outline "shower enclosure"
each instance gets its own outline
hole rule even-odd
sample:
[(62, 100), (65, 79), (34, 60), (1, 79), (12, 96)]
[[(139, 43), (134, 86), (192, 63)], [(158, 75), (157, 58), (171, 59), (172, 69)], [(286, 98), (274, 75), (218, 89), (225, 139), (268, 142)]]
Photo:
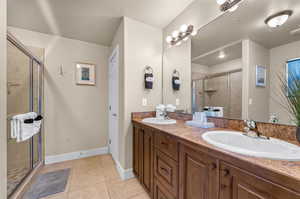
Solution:
[(204, 107), (223, 107), (224, 114), (223, 116), (227, 118), (235, 118), (240, 119), (242, 114), (242, 70), (236, 70), (232, 71), (226, 72), (203, 77), (202, 79), (192, 80), (192, 111), (195, 112), (203, 111)]
[(41, 132), (25, 142), (16, 142), (16, 140), (11, 138), (11, 133), (10, 120), (13, 115), (29, 112), (35, 112), (42, 115), (43, 81), (43, 63), (37, 56), (32, 54), (29, 50), (13, 37), (12, 35), (8, 34), (7, 37), (7, 103), (7, 170), (7, 189), (8, 197), (12, 195), (14, 192), (24, 180), (42, 161), (42, 134)]

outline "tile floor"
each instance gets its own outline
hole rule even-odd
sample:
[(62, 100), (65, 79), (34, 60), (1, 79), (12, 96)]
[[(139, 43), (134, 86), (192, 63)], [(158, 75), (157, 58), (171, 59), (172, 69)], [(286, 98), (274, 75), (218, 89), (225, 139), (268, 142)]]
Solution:
[(102, 155), (87, 158), (59, 163), (45, 166), (40, 172), (43, 173), (57, 170), (67, 168), (71, 168), (71, 172), (67, 186), (65, 192), (43, 198), (44, 199), (150, 199), (146, 193), (143, 188), (136, 179), (131, 179), (124, 181), (121, 180), (116, 169), (114, 162), (110, 155)]

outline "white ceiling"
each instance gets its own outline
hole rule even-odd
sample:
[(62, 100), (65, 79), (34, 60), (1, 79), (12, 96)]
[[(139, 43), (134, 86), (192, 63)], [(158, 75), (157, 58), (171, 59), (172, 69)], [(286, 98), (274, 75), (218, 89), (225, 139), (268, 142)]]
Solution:
[(8, 0), (8, 25), (49, 34), (53, 34), (84, 41), (96, 43), (109, 46), (120, 23), (122, 16), (126, 16), (131, 18), (162, 29), (166, 26), (190, 4), (194, 0)]
[[(234, 44), (227, 47), (216, 50), (215, 50), (204, 55), (199, 57), (195, 57), (192, 61), (194, 63), (207, 66), (212, 66), (227, 62), (232, 60), (237, 59), (242, 57), (242, 42), (240, 42), (235, 44)], [(224, 52), (225, 56), (223, 59), (222, 57), (222, 59), (217, 56), (219, 56), (221, 51)]]
[[(294, 29), (300, 28), (300, 0), (245, 0), (237, 11), (232, 13), (228, 13), (201, 29), (196, 37), (192, 39), (192, 57), (199, 56), (220, 47), (241, 39), (249, 38), (259, 43), (267, 48), (271, 48), (294, 41), (300, 40), (300, 34), (292, 36), (289, 32)], [(280, 27), (275, 29), (268, 28), (263, 21), (269, 16), (273, 14), (286, 9), (291, 9), (294, 13), (287, 22), (287, 23)]]

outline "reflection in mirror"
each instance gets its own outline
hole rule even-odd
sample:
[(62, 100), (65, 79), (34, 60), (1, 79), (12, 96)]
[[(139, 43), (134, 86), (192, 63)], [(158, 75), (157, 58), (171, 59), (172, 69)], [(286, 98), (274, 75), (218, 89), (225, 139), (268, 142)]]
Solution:
[[(300, 1), (294, 0), (280, 1), (276, 0), (258, 1), (249, 1), (245, 0), (236, 11), (226, 13), (198, 30), (197, 36), (193, 37), (190, 42), (165, 50), (168, 55), (164, 62), (164, 79), (169, 77), (168, 69), (171, 60), (169, 54), (173, 55), (173, 59), (182, 65), (186, 64), (186, 71), (190, 72), (190, 79), (182, 78), (182, 84), (190, 81), (191, 85), (189, 88), (183, 86), (179, 92), (173, 96), (185, 102), (186, 106), (179, 109), (195, 112), (205, 111), (207, 115), (212, 116), (239, 119), (252, 119), (258, 121), (285, 124), (295, 124), (295, 120), (287, 109), (287, 100), (286, 95), (282, 89), (282, 83), (287, 81), (287, 71), (300, 74)], [(174, 103), (172, 96), (164, 94), (164, 103)], [(188, 53), (183, 50), (184, 45), (192, 50)], [(168, 89), (168, 82), (164, 80), (164, 91)], [(190, 59), (190, 65), (186, 62), (188, 55)]]
[(192, 63), (192, 112), (198, 112), (205, 111), (208, 116), (213, 116), (231, 118), (241, 118), (242, 114), (242, 42), (237, 42), (227, 46), (207, 53), (193, 58)]

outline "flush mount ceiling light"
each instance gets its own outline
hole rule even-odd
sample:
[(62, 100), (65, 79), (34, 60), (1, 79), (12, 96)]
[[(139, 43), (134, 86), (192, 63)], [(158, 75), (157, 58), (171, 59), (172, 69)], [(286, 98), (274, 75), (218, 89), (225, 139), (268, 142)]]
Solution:
[(220, 6), (220, 10), (223, 12), (228, 12), (226, 11), (232, 12), (236, 10), (238, 7), (240, 2), (241, 4), (242, 0), (216, 0), (217, 2)]
[(226, 57), (226, 53), (225, 55), (224, 51), (220, 51), (219, 56), (218, 54), (218, 58), (223, 59)]
[(195, 36), (197, 34), (197, 30), (194, 30), (194, 26), (193, 25), (189, 25), (183, 24), (180, 28), (179, 30), (176, 30), (172, 32), (171, 36), (167, 36), (166, 38), (166, 42), (170, 44), (172, 46), (177, 46), (181, 44), (183, 43), (181, 42), (187, 41), (191, 36)]
[(274, 28), (278, 27), (284, 24), (293, 13), (293, 11), (291, 10), (286, 10), (281, 12), (280, 12), (273, 15), (272, 15), (265, 20), (265, 22), (269, 27)]

